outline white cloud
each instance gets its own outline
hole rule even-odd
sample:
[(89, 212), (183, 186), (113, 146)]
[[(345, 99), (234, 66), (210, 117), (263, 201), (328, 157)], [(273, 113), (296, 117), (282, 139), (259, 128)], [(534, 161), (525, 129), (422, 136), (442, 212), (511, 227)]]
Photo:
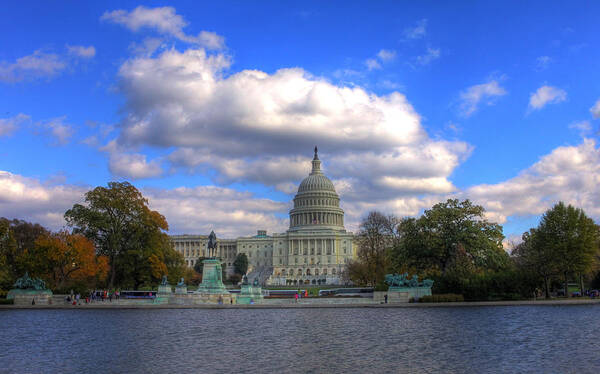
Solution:
[(112, 153), (109, 158), (109, 169), (112, 175), (120, 177), (135, 179), (139, 179), (157, 177), (162, 174), (162, 169), (159, 162), (154, 160), (148, 163), (145, 155), (132, 153)]
[(131, 50), (134, 55), (144, 56), (145, 57), (149, 57), (155, 53), (158, 49), (164, 48), (164, 44), (162, 38), (146, 38), (140, 43), (133, 43), (129, 46), (129, 50)]
[(414, 27), (410, 27), (405, 29), (403, 34), (406, 39), (420, 39), (424, 37), (426, 35), (427, 31), (427, 19), (423, 19), (419, 21), (418, 20)]
[[(153, 58), (134, 58), (123, 64), (119, 70), (121, 91), (126, 98), (125, 113), (120, 125), (119, 145), (126, 148), (146, 145), (173, 150), (168, 158), (172, 166), (194, 172), (208, 172), (218, 183), (257, 182), (289, 192), (290, 183), (298, 183), (308, 172), (312, 148), (317, 144), (321, 150), (325, 168), (333, 179), (355, 176), (347, 182), (355, 185), (354, 191), (367, 191), (370, 199), (383, 199), (395, 194), (454, 190), (447, 178), (459, 162), (470, 154), (470, 147), (464, 143), (433, 140), (425, 132), (416, 113), (404, 95), (396, 92), (383, 96), (378, 96), (359, 87), (336, 86), (325, 80), (313, 76), (301, 69), (281, 69), (272, 74), (254, 70), (246, 70), (225, 76), (230, 60), (222, 54), (210, 55), (200, 49), (183, 51), (168, 50)], [(401, 181), (393, 178), (409, 178)]]
[(54, 145), (65, 145), (68, 143), (74, 132), (72, 125), (65, 123), (66, 117), (64, 116), (45, 121), (43, 122), (39, 122), (35, 125), (45, 130), (43, 132), (48, 134), (54, 139), (53, 142)]
[(542, 108), (549, 103), (554, 104), (562, 102), (566, 100), (567, 95), (566, 91), (555, 87), (544, 85), (535, 92), (530, 95), (529, 106), (529, 110), (538, 110)]
[(505, 89), (499, 85), (498, 80), (491, 80), (489, 82), (468, 87), (467, 89), (460, 93), (460, 105), (461, 111), (464, 116), (469, 116), (476, 112), (479, 106), (482, 102), (487, 105), (493, 105), (498, 97), (505, 95), (507, 93)]
[(588, 135), (592, 130), (592, 124), (588, 121), (581, 121), (577, 122), (574, 122), (569, 125), (569, 128), (578, 130), (582, 136)]
[[(108, 153), (109, 159), (109, 170), (113, 176), (122, 178), (137, 179), (151, 178), (161, 176), (163, 171), (159, 160), (153, 160), (148, 163), (146, 155), (137, 153), (128, 152), (118, 145), (114, 140), (105, 145), (98, 150)], [(96, 139), (89, 139), (90, 142), (97, 141), (97, 137)]]
[(213, 229), (221, 238), (233, 238), (243, 235), (255, 235), (257, 229), (265, 229), (271, 232), (283, 232), (289, 227), (288, 219), (279, 217), (286, 216), (290, 207), (288, 203), (283, 203), (264, 198), (259, 198), (247, 192), (241, 192), (231, 189), (212, 186), (201, 186), (193, 188), (182, 187), (169, 190), (159, 189), (144, 189), (144, 196), (148, 197), (151, 208), (159, 211), (167, 218), (172, 232), (196, 234), (201, 233), (208, 233)]
[(8, 218), (18, 218), (40, 223), (52, 229), (60, 229), (65, 223), (63, 216), (64, 212), (71, 207), (74, 203), (81, 202), (83, 195), (86, 191), (84, 187), (69, 185), (60, 185), (52, 186), (43, 184), (38, 180), (21, 176), (4, 171), (0, 171), (0, 216)]
[(600, 99), (598, 99), (594, 105), (590, 108), (590, 111), (594, 119), (600, 118)]
[(536, 59), (536, 63), (535, 70), (538, 71), (542, 71), (546, 69), (552, 61), (552, 58), (548, 56), (541, 56)]
[(19, 115), (7, 118), (0, 118), (0, 136), (8, 136), (15, 132), (22, 123), (30, 121), (31, 117), (22, 113), (17, 114)]
[(429, 47), (428, 46), (427, 51), (424, 55), (417, 56), (416, 60), (418, 64), (423, 65), (427, 65), (433, 61), (439, 58), (441, 53), (439, 48), (437, 49)]
[(567, 146), (555, 148), (550, 154), (544, 156), (536, 163), (513, 178), (501, 183), (490, 185), (485, 184), (472, 187), (461, 193), (462, 197), (469, 198), (482, 205), (488, 210), (489, 216), (500, 223), (504, 223), (509, 216), (532, 216), (539, 215), (559, 201), (565, 202), (584, 209), (587, 214), (600, 219), (600, 190), (597, 186), (600, 182), (600, 150), (593, 139), (585, 139), (583, 143), (577, 146)]
[(383, 62), (389, 62), (394, 60), (396, 56), (396, 52), (392, 50), (388, 50), (382, 49), (378, 52), (377, 57)]
[[(212, 228), (221, 237), (228, 238), (254, 234), (257, 229), (266, 229), (272, 232), (283, 232), (287, 227), (287, 219), (283, 218), (289, 209), (289, 204), (257, 197), (250, 193), (237, 191), (232, 189), (212, 186), (201, 186), (193, 188), (162, 189), (150, 188), (141, 189), (144, 196), (148, 198), (150, 207), (165, 215), (171, 229), (170, 233), (208, 233)], [(64, 213), (76, 203), (83, 203), (84, 194), (93, 187), (66, 184), (54, 185), (0, 170), (0, 217), (17, 218), (40, 223), (50, 229), (57, 230), (65, 225)]]
[(368, 71), (382, 69), (382, 64), (388, 63), (394, 60), (396, 56), (396, 51), (381, 49), (374, 58), (370, 58), (365, 61)]
[(121, 10), (108, 11), (103, 14), (100, 19), (122, 25), (132, 31), (136, 32), (145, 29), (154, 29), (164, 35), (169, 35), (182, 41), (199, 45), (209, 49), (220, 49), (224, 48), (224, 38), (216, 33), (207, 31), (202, 31), (196, 36), (186, 34), (183, 30), (188, 24), (181, 15), (176, 14), (175, 8), (166, 6), (164, 7), (148, 8), (144, 6), (139, 6), (131, 11)]
[(0, 81), (9, 82), (16, 82), (29, 80), (33, 80), (46, 77), (51, 77), (57, 74), (66, 67), (66, 63), (56, 54), (52, 53), (47, 53), (37, 49), (33, 54), (18, 58), (14, 63), (0, 62)]
[(86, 58), (91, 58), (95, 56), (96, 52), (95, 47), (93, 46), (83, 47), (85, 46), (73, 46), (67, 45), (67, 49), (69, 53), (69, 54), (73, 55), (77, 57)]
[(371, 58), (365, 61), (365, 64), (370, 72), (372, 70), (377, 70), (382, 68), (381, 64), (375, 59)]
[[(580, 145), (559, 147), (513, 178), (496, 184), (481, 184), (459, 191), (443, 178), (422, 176), (423, 181), (417, 182), (410, 177), (402, 178), (385, 177), (379, 180), (378, 188), (386, 188), (385, 184), (391, 184), (394, 189), (400, 184), (407, 194), (396, 194), (374, 200), (368, 195), (374, 191), (353, 182), (352, 177), (334, 179), (335, 186), (342, 199), (342, 207), (345, 211), (347, 230), (356, 231), (360, 220), (371, 210), (375, 209), (400, 216), (416, 216), (436, 203), (447, 198), (468, 198), (486, 207), (488, 219), (505, 224), (507, 217), (527, 217), (540, 215), (559, 200), (583, 208), (587, 214), (596, 219), (600, 219), (600, 190), (596, 187), (600, 181), (600, 149), (593, 140), (586, 139)], [(141, 191), (149, 200), (150, 206), (165, 215), (171, 227), (171, 233), (207, 233), (213, 228), (220, 237), (234, 237), (253, 234), (257, 229), (266, 229), (272, 232), (283, 232), (288, 227), (287, 214), (291, 207), (290, 202), (280, 202), (227, 188), (212, 186), (200, 186), (192, 188), (183, 187), (171, 189), (146, 188)], [(43, 183), (38, 180), (0, 171), (0, 216), (25, 219), (41, 223), (53, 229), (64, 226), (63, 213), (75, 203), (81, 202), (88, 187), (65, 184), (57, 185)], [(504, 243), (508, 250), (510, 243), (518, 243), (518, 233), (509, 233)], [(424, 194), (422, 183), (427, 183), (431, 188)], [(289, 190), (294, 193), (298, 184), (291, 184)], [(420, 172), (415, 166), (414, 174)], [(356, 160), (349, 160), (349, 166)]]

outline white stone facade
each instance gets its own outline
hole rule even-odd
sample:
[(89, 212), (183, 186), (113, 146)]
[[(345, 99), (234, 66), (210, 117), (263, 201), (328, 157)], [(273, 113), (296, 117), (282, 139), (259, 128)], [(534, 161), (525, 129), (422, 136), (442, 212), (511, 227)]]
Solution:
[[(270, 275), (265, 283), (272, 285), (327, 284), (345, 284), (343, 275), (345, 264), (356, 256), (356, 247), (353, 234), (344, 229), (344, 212), (339, 206), (340, 200), (331, 181), (321, 171), (316, 147), (310, 175), (303, 180), (294, 199), (294, 206), (290, 213), (290, 228), (286, 233), (267, 235), (266, 231), (258, 231), (257, 236), (232, 239), (218, 239), (218, 255), (229, 273), (233, 273), (233, 263), (238, 253), (246, 253), (249, 261), (249, 273), (253, 271), (268, 271)], [(204, 257), (208, 238), (204, 235), (176, 235), (171, 237), (175, 249), (183, 254), (187, 265), (193, 267), (199, 257)]]

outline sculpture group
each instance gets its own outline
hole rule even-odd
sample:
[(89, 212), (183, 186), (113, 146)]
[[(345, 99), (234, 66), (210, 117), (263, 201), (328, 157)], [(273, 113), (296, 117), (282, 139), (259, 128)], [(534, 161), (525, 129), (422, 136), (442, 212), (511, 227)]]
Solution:
[(387, 274), (385, 277), (385, 282), (391, 287), (427, 287), (431, 288), (433, 284), (433, 280), (426, 279), (419, 283), (418, 277), (415, 273), (412, 278), (408, 278), (408, 273), (403, 274)]
[(43, 280), (36, 278), (30, 278), (28, 272), (25, 272), (24, 277), (18, 278), (13, 286), (15, 289), (28, 290), (46, 290), (45, 282)]

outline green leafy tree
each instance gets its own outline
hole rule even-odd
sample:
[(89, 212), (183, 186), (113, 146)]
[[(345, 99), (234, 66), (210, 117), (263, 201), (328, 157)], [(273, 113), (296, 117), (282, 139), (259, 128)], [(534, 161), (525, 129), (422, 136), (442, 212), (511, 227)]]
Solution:
[(14, 264), (9, 261), (17, 251), (17, 244), (12, 231), (8, 220), (4, 219), (0, 219), (0, 288), (5, 290), (10, 289), (16, 278), (16, 274)]
[(234, 268), (234, 273), (237, 274), (244, 275), (247, 273), (248, 267), (248, 259), (246, 254), (244, 253), (238, 253), (236, 257), (233, 264)]
[(532, 244), (535, 251), (542, 254), (539, 258), (538, 263), (541, 267), (544, 261), (551, 263), (564, 279), (565, 296), (569, 297), (568, 286), (569, 276), (578, 276), (581, 290), (583, 294), (583, 275), (591, 271), (599, 250), (600, 235), (598, 227), (591, 218), (587, 217), (583, 210), (570, 205), (566, 206), (563, 202), (559, 202), (542, 216), (539, 226), (534, 232)]
[(558, 273), (558, 259), (550, 246), (543, 245), (539, 241), (539, 237), (537, 234), (537, 229), (531, 229), (522, 235), (522, 241), (514, 248), (511, 254), (519, 268), (524, 272), (537, 275), (543, 279), (543, 289), (546, 298), (550, 298), (550, 286), (552, 277)]
[(473, 204), (468, 200), (460, 201), (456, 199), (450, 199), (443, 203), (438, 203), (428, 210), (418, 219), (408, 218), (402, 220), (398, 226), (399, 241), (394, 251), (395, 267), (407, 266), (421, 272), (446, 274), (450, 270), (459, 267), (465, 270), (489, 270), (493, 271), (502, 269), (508, 265), (509, 258), (502, 245), (503, 235), (501, 226), (486, 220), (484, 216), (485, 211), (483, 207)]
[(108, 286), (112, 289), (117, 281), (121, 284), (136, 288), (143, 284), (157, 282), (160, 276), (156, 269), (164, 270), (160, 263), (165, 265), (172, 278), (180, 277), (184, 272), (183, 258), (172, 248), (167, 234), (168, 226), (166, 219), (158, 212), (149, 209), (148, 202), (137, 188), (127, 182), (109, 182), (107, 187), (97, 187), (85, 194), (85, 204), (76, 204), (64, 214), (67, 223), (74, 228), (74, 232), (81, 233), (93, 241), (99, 253), (108, 257), (110, 266)]

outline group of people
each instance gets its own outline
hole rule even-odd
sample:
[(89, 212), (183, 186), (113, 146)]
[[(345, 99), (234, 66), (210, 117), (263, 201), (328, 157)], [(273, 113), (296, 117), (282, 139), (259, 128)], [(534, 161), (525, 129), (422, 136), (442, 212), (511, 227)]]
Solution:
[[(100, 290), (90, 291), (92, 292), (83, 300), (86, 304), (95, 302), (96, 301), (107, 301), (112, 302), (113, 298), (118, 301), (120, 297), (120, 291), (116, 290), (117, 291)], [(66, 296), (65, 301), (66, 303), (74, 305), (81, 305), (81, 295), (78, 293), (74, 295), (72, 291), (71, 294)]]
[(299, 291), (295, 293), (294, 298), (295, 296), (295, 301), (298, 302), (299, 298), (308, 298), (308, 290), (297, 290)]

